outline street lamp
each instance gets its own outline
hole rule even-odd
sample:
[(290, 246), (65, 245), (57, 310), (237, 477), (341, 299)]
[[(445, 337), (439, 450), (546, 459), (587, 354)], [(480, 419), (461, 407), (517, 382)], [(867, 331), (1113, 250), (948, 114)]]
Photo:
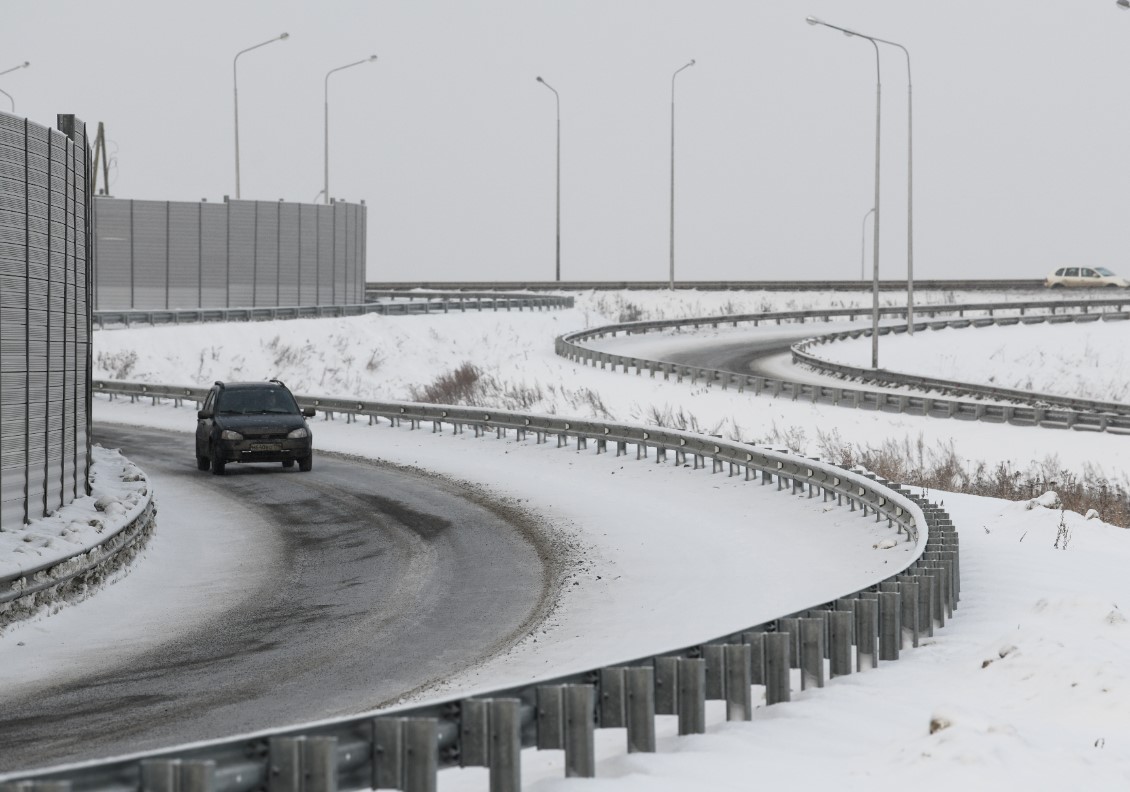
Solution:
[(239, 137), (238, 92), (238, 82), (237, 63), (240, 56), (253, 50), (275, 42), (287, 39), (290, 35), (285, 32), (278, 36), (238, 52), (233, 59), (233, 84), (234, 106), (235, 146), (235, 196), (237, 200), (241, 197), (240, 182)]
[(329, 188), (329, 120), (328, 87), (329, 77), (336, 72), (377, 60), (377, 55), (372, 55), (365, 59), (332, 69), (326, 73), (324, 80), (324, 186), (323, 191), (325, 204), (331, 203)]
[[(20, 64), (0, 72), (0, 76), (4, 75), (22, 68), (26, 68), (30, 66), (30, 62), (26, 61)], [(0, 93), (7, 97), (11, 106), (11, 111), (14, 115), (15, 111), (14, 98), (9, 94), (1, 89), (0, 88)]]
[(675, 188), (675, 78), (682, 71), (696, 64), (692, 58), (688, 63), (676, 70), (673, 74), (671, 80), (671, 158), (670, 215), (670, 257), (669, 288), (674, 291), (674, 278), (675, 256), (674, 240)]
[(872, 349), (872, 369), (878, 369), (879, 274), (880, 204), (880, 130), (881, 100), (880, 57), (877, 41), (871, 37), (824, 22), (813, 16), (808, 16), (805, 21), (811, 25), (819, 25), (840, 31), (849, 36), (856, 36), (866, 39), (872, 43), (875, 48), (877, 81), (876, 88), (875, 165), (874, 201), (873, 267)]
[(554, 93), (556, 101), (556, 273), (555, 277), (558, 283), (561, 279), (561, 241), (560, 162), (561, 141), (560, 126), (560, 98), (558, 92), (541, 77), (537, 75), (536, 80)]
[(30, 61), (26, 61), (21, 64), (15, 66), (0, 72), (0, 76), (20, 69), (30, 67)]
[(875, 208), (873, 206), (865, 215), (863, 219), (861, 249), (861, 280), (865, 279), (864, 269), (866, 245), (866, 230), (868, 217), (875, 212)]

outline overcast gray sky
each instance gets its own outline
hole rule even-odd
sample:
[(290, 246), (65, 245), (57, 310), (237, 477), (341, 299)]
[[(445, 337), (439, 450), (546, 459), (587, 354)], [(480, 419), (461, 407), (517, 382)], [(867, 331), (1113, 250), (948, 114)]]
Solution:
[[(1104, 265), (1128, 274), (1130, 195), (1130, 15), (1111, 0), (400, 0), (268, 1), (2, 0), (0, 71), (28, 59), (33, 66), (0, 77), (19, 114), (49, 124), (59, 112), (75, 112), (92, 125), (104, 121), (116, 160), (111, 192), (120, 198), (216, 200), (235, 193), (232, 64), (234, 53), (286, 31), (291, 37), (242, 56), (239, 62), (242, 197), (311, 202), (323, 185), (323, 78), (328, 70), (377, 53), (379, 60), (334, 75), (330, 82), (330, 193), (369, 205), (368, 275), (371, 280), (552, 280), (554, 272), (555, 107), (553, 94), (534, 80), (541, 74), (562, 96), (562, 279), (666, 280), (668, 272), (671, 73), (694, 57), (676, 83), (676, 279), (859, 278), (864, 215), (873, 203), (875, 56), (870, 43), (804, 24), (806, 14), (904, 44), (911, 52), (914, 82), (915, 275), (919, 277), (1039, 277), (1064, 264)], [(903, 53), (883, 47), (881, 275), (906, 277), (907, 81)]]

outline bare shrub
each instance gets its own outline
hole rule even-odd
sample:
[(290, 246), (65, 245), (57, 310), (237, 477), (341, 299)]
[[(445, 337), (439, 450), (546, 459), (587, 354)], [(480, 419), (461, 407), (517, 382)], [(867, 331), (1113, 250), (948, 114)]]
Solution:
[(681, 405), (677, 410), (668, 405), (661, 409), (655, 405), (650, 405), (642, 416), (636, 415), (632, 417), (637, 420), (641, 419), (645, 423), (662, 428), (667, 428), (716, 436), (721, 436), (723, 426), (726, 421), (720, 421), (713, 426), (707, 427), (700, 425), (696, 416), (687, 412)]
[(618, 322), (623, 323), (641, 321), (644, 316), (644, 311), (640, 306), (634, 303), (624, 303), (620, 309), (618, 317)]
[(410, 390), (412, 400), (420, 402), (455, 405), (460, 404), (475, 405), (474, 399), (477, 384), (481, 376), (478, 368), (469, 362), (464, 362), (461, 366), (446, 374), (441, 375), (432, 383), (423, 387), (412, 386)]
[(1055, 456), (1032, 462), (1026, 469), (1017, 469), (1006, 461), (990, 466), (984, 462), (962, 462), (952, 443), (939, 443), (933, 448), (927, 448), (922, 438), (887, 439), (877, 446), (854, 444), (842, 440), (837, 431), (825, 432), (818, 430), (818, 446), (823, 457), (839, 464), (863, 467), (889, 480), (913, 486), (1017, 501), (1033, 499), (1049, 489), (1057, 492), (1065, 509), (1083, 514), (1094, 508), (1106, 523), (1130, 528), (1130, 490), (1125, 482), (1112, 482), (1099, 471), (1088, 466), (1080, 475), (1064, 469)]
[(123, 380), (128, 378), (139, 360), (136, 352), (132, 350), (111, 354), (105, 353), (97, 353), (97, 366), (110, 372), (113, 379)]

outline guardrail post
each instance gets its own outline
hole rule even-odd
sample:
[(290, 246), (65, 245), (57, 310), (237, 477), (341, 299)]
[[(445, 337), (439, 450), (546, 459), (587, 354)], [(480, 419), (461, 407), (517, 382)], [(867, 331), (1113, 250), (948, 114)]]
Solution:
[(645, 666), (624, 668), (626, 687), (626, 708), (627, 744), (629, 753), (640, 752), (650, 753), (656, 750), (655, 721), (655, 681), (653, 668)]
[(727, 721), (743, 720), (747, 721), (752, 719), (751, 667), (752, 649), (749, 644), (726, 644), (724, 651), (725, 679), (725, 691), (727, 706)]
[(564, 730), (565, 752), (565, 774), (567, 778), (579, 777), (586, 778), (595, 777), (594, 714), (594, 688), (590, 685), (572, 684), (564, 686)]
[(521, 770), (520, 761), (521, 743), (520, 728), (521, 724), (520, 709), (520, 700), (516, 698), (492, 699), (489, 704), (489, 719), (490, 741), (489, 746), (490, 792), (521, 792)]
[(376, 718), (373, 722), (373, 742), (372, 785), (374, 789), (398, 789), (404, 792), (436, 792), (438, 763), (438, 721), (434, 718)]
[(625, 668), (602, 668), (599, 673), (599, 724), (601, 728), (619, 728), (626, 726), (625, 701)]
[(437, 786), (438, 754), (438, 724), (435, 718), (405, 718), (403, 722), (404, 733), (403, 737), (404, 755), (403, 761), (404, 777), (403, 788), (404, 792), (436, 792)]
[[(143, 760), (140, 764), (140, 792), (176, 792), (179, 785), (180, 760)], [(4, 792), (30, 792), (33, 781), (24, 781), (0, 785), (4, 788)]]
[(829, 672), (831, 677), (848, 675), (852, 673), (852, 637), (853, 613), (849, 610), (826, 611), (829, 628), (829, 657), (830, 663)]
[(917, 580), (900, 580), (897, 584), (901, 595), (902, 609), (901, 619), (904, 642), (909, 641), (911, 646), (916, 649), (919, 645), (920, 618), (919, 601), (920, 587)]
[(902, 605), (900, 594), (896, 592), (880, 591), (878, 602), (880, 629), (879, 659), (886, 661), (899, 660), (902, 639), (901, 614)]
[(467, 699), (460, 702), (460, 767), (489, 767), (490, 753), (488, 736), (490, 732), (488, 701), (481, 699)]
[(680, 735), (701, 734), (705, 732), (705, 706), (706, 662), (700, 658), (679, 658), (678, 667), (678, 730)]
[(565, 748), (564, 733), (564, 722), (563, 685), (544, 685), (536, 688), (536, 723), (537, 727), (536, 744), (537, 750), (559, 750)]
[(783, 618), (777, 620), (777, 630), (778, 634), (784, 634), (789, 636), (790, 640), (789, 642), (790, 650), (788, 661), (791, 668), (799, 669), (801, 666), (800, 660), (801, 656), (800, 649), (800, 618)]
[(657, 714), (666, 715), (678, 715), (677, 687), (678, 669), (678, 657), (657, 657), (654, 661), (655, 685), (655, 705)]
[(705, 664), (705, 680), (704, 695), (707, 700), (722, 700), (726, 699), (725, 652), (725, 644), (711, 644), (703, 647), (702, 654)]
[(919, 569), (898, 578), (918, 583), (919, 594), (918, 605), (918, 626), (920, 635), (933, 636), (935, 605), (935, 600), (937, 593), (937, 582), (932, 578), (924, 574)]
[(183, 761), (180, 766), (180, 773), (179, 792), (211, 792), (215, 787), (215, 779), (216, 763), (211, 760), (194, 760), (192, 761)]
[(403, 720), (398, 718), (377, 718), (372, 721), (373, 732), (372, 789), (399, 789), (403, 788), (404, 772), (403, 763), (404, 757)]
[(824, 618), (803, 618), (799, 620), (801, 683), (802, 691), (811, 685), (821, 689), (824, 685), (824, 663), (825, 649), (824, 642), (825, 622)]
[[(141, 763), (141, 792), (211, 792), (215, 787), (216, 762), (212, 760), (148, 760)], [(40, 782), (32, 782), (29, 789), (37, 791), (45, 785)]]
[(893, 592), (899, 594), (900, 612), (900, 640), (898, 645), (900, 649), (904, 647), (908, 641), (916, 648), (918, 644), (918, 615), (917, 584), (912, 584), (897, 578), (896, 582), (888, 582), (880, 584), (880, 592)]
[(945, 627), (946, 613), (944, 575), (944, 570), (935, 568), (926, 564), (922, 564), (916, 573), (925, 576), (930, 580), (932, 613), (931, 618), (933, 625), (938, 628)]
[(878, 628), (878, 612), (876, 599), (866, 598), (862, 597), (852, 601), (855, 615), (855, 637), (857, 652), (857, 672), (877, 668), (878, 662), (876, 647)]
[(790, 701), (790, 658), (792, 638), (788, 633), (765, 633), (763, 638), (765, 655), (764, 671), (766, 704), (771, 705)]
[(765, 685), (765, 663), (764, 632), (748, 632), (742, 634), (743, 643), (750, 646), (750, 670), (751, 684)]

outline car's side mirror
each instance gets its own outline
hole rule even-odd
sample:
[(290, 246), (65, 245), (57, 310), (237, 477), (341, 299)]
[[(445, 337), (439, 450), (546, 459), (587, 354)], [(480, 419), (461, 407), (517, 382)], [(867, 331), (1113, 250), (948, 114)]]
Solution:
[(311, 407), (305, 407), (300, 411), (304, 417), (314, 417), (316, 413), (315, 408)]
[(198, 410), (198, 419), (209, 419), (213, 415), (211, 411), (203, 410)]

